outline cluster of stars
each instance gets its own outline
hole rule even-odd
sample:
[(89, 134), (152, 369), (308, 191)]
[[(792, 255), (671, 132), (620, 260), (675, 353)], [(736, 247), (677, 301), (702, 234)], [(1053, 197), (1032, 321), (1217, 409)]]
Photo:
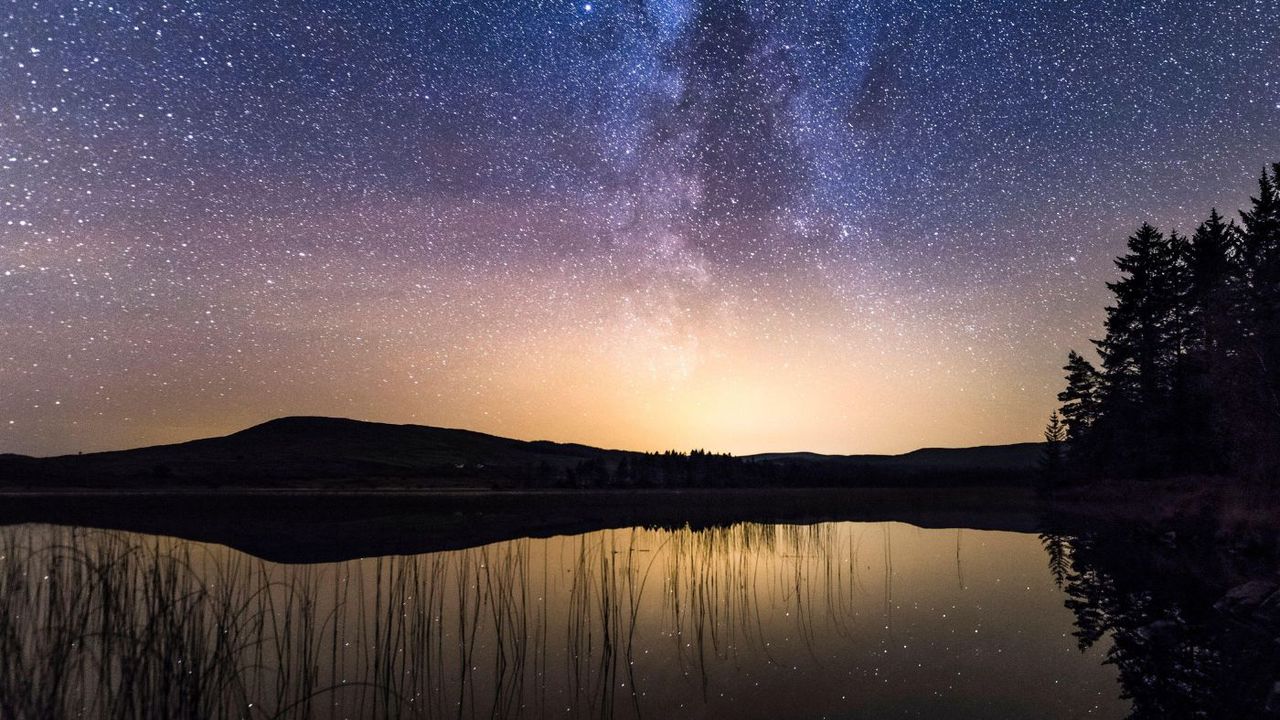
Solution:
[(1280, 159), (1280, 27), (1275, 2), (1051, 3), (744, 2), (344, 4), (187, 0), (155, 5), (57, 1), (9, 3), (0, 23), (0, 451), (43, 454), (112, 448), (225, 432), (278, 415), (309, 413), (469, 427), (501, 434), (645, 449), (696, 445), (737, 452), (795, 449), (853, 452), (1031, 440), (1054, 401), (1063, 351), (1097, 334), (1112, 258), (1130, 229), (1145, 219), (1187, 230), (1213, 205), (1229, 211), (1242, 204), (1262, 163)]

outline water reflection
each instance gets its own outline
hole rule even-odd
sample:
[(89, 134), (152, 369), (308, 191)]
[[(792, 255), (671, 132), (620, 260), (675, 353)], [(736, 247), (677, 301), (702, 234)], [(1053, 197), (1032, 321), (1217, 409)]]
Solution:
[[(1265, 709), (1280, 687), (1280, 608), (1274, 582), (1240, 583), (1250, 573), (1250, 559), (1216, 538), (1187, 539), (1170, 532), (1159, 536), (1145, 529), (1112, 530), (1070, 535), (1047, 533), (1040, 536), (1049, 558), (1050, 571), (1068, 596), (1065, 604), (1075, 614), (1075, 636), (1082, 651), (1106, 646), (1106, 662), (1117, 668), (1123, 696), (1132, 701), (1131, 719), (1276, 717), (1280, 708)], [(1233, 605), (1229, 587), (1241, 587), (1245, 599)]]
[[(905, 715), (923, 717), (1120, 717), (1129, 705), (1116, 698), (1115, 672), (1090, 641), (1080, 653), (1063, 592), (1046, 571), (1038, 537), (1015, 533), (922, 529), (894, 523), (833, 523), (804, 526), (745, 524), (706, 530), (624, 529), (567, 537), (518, 540), (461, 551), (315, 565), (278, 565), (216, 546), (132, 534), (41, 526), (10, 527), (0, 538), (0, 714), (6, 718), (86, 717), (792, 717)], [(1082, 570), (1072, 570), (1062, 583), (1073, 594)], [(1072, 544), (1068, 561), (1081, 564), (1085, 550)]]

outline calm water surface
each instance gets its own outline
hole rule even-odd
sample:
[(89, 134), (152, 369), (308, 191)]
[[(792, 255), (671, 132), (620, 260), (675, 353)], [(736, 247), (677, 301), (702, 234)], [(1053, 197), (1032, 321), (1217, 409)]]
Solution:
[(446, 717), (795, 718), (799, 717), (1062, 718), (1126, 716), (1114, 667), (1103, 662), (1108, 641), (1080, 650), (1066, 596), (1051, 573), (1040, 537), (1022, 533), (926, 529), (895, 523), (830, 523), (804, 526), (745, 524), (710, 530), (622, 529), (564, 537), (516, 540), (467, 550), (310, 565), (272, 564), (224, 547), (125, 533), (31, 525), (5, 529), (0, 537), (0, 715), (7, 717)]

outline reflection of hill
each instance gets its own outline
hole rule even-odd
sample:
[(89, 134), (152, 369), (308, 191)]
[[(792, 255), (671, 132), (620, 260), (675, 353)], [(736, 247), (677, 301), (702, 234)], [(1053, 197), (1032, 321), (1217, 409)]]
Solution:
[(163, 487), (185, 486), (322, 487), (410, 486), (439, 488), (462, 487), (672, 487), (886, 485), (919, 484), (931, 485), (1026, 484), (1035, 465), (1038, 445), (1030, 444), (962, 449), (926, 449), (898, 456), (821, 456), (809, 454), (774, 454), (741, 459), (705, 453), (644, 454), (541, 441), (527, 442), (462, 430), (311, 417), (296, 417), (274, 420), (227, 436), (139, 449), (48, 458), (0, 456), (0, 478), (8, 486)]
[[(849, 707), (845, 693), (870, 715), (986, 717), (993, 706), (1013, 717), (1073, 717), (1083, 702), (1094, 706), (1112, 678), (1093, 658), (1068, 654), (1070, 618), (1041, 568), (1034, 535), (919, 530), (898, 523), (799, 526), (744, 524), (706, 530), (630, 528), (542, 540), (519, 540), (450, 552), (299, 566), (275, 565), (223, 548), (120, 533), (40, 526), (6, 528), (0, 535), (0, 711), (5, 718), (86, 717), (492, 717), (830, 717)], [(962, 542), (965, 582), (948, 571), (962, 560)]]
[(960, 527), (1034, 532), (1039, 528), (1033, 492), (1019, 488), (851, 488), (747, 489), (480, 491), (251, 492), (230, 490), (175, 492), (13, 494), (0, 498), (0, 524), (47, 523), (127, 530), (225, 544), (260, 557), (282, 562), (319, 562), (389, 554), (408, 554), (468, 547), (520, 537), (541, 537), (631, 526), (694, 527), (722, 526), (744, 521), (810, 523), (832, 520), (897, 520), (925, 527)]

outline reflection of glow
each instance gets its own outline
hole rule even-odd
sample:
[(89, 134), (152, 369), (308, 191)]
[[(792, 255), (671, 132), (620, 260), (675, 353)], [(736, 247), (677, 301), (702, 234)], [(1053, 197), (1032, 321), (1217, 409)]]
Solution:
[[(261, 708), (264, 715), (329, 717), (326, 706), (341, 716), (399, 715), (392, 708), (432, 717), (480, 716), (571, 717), (677, 717), (696, 707), (707, 717), (847, 716), (853, 698), (859, 714), (967, 717), (1074, 717), (1081, 706), (1120, 716), (1112, 667), (1101, 662), (1101, 651), (1078, 653), (1061, 592), (1053, 585), (1036, 535), (979, 531), (966, 534), (963, 551), (953, 530), (926, 530), (895, 523), (832, 523), (807, 526), (744, 524), (700, 531), (625, 529), (501, 543), (460, 551), (301, 566), (273, 565), (222, 547), (114, 533), (26, 525), (0, 534), (0, 553), (15, 572), (0, 574), (0, 628), (8, 659), (21, 658), (24, 673), (0, 675), (0, 698), (13, 698), (10, 685), (54, 667), (62, 673), (57, 697), (83, 714), (141, 688), (171, 687), (170, 702), (197, 697), (199, 716), (220, 716), (223, 703)], [(217, 679), (200, 694), (183, 693), (195, 672)], [(110, 634), (92, 624), (111, 621)]]

